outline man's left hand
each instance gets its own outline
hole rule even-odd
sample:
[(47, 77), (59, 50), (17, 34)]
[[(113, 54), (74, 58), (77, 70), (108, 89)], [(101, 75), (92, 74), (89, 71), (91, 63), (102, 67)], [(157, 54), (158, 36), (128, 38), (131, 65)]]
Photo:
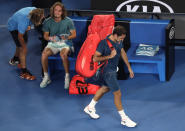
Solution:
[(133, 78), (134, 77), (134, 73), (130, 67), (129, 71), (130, 75), (130, 78)]

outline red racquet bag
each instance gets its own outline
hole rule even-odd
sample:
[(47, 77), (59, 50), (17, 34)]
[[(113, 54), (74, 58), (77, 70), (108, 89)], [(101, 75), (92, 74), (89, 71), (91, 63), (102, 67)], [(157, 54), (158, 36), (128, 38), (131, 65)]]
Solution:
[(103, 63), (100, 65), (98, 65), (98, 62), (93, 62), (93, 56), (100, 41), (106, 38), (107, 35), (112, 33), (113, 27), (114, 27), (115, 19), (114, 15), (95, 15), (92, 20), (91, 24), (88, 28), (88, 33), (87, 37), (80, 50), (77, 57), (75, 68), (77, 73), (82, 76), (85, 77), (91, 77), (96, 73), (97, 69), (101, 67), (104, 63)]

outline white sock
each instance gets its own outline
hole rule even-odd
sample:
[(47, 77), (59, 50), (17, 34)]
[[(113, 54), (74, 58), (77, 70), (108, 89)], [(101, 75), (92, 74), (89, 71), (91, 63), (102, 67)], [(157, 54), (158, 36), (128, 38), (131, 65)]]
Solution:
[(97, 100), (96, 102), (93, 98), (89, 104), (90, 109), (91, 108), (95, 108), (96, 103), (97, 105)]
[(127, 116), (126, 115), (124, 111), (125, 110), (121, 110), (117, 112), (120, 114), (121, 118), (122, 119), (123, 119)]
[(48, 72), (44, 72), (44, 77), (50, 78), (49, 77), (49, 76)]
[(69, 73), (66, 73), (65, 76), (65, 78), (69, 78), (70, 77)]

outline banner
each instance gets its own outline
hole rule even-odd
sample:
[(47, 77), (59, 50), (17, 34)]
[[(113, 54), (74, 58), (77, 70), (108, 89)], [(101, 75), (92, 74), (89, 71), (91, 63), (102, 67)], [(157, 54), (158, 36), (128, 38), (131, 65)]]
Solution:
[(161, 13), (185, 13), (185, 9), (184, 6), (185, 1), (175, 0), (100, 0), (92, 0), (91, 3), (91, 9), (94, 10), (101, 10), (114, 11), (118, 11), (135, 12), (144, 12)]

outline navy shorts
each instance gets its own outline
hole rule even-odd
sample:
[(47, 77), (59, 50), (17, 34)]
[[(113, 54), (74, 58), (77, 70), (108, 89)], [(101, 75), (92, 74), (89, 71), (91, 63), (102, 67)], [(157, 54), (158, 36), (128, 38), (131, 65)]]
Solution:
[(120, 89), (117, 78), (117, 73), (115, 72), (109, 72), (103, 73), (105, 72), (101, 73), (103, 72), (99, 72), (96, 74), (91, 78), (89, 78), (85, 81), (88, 83), (89, 83), (102, 86), (106, 86), (113, 92), (118, 91)]
[[(21, 47), (21, 45), (18, 39), (18, 31), (16, 30), (12, 31), (10, 31), (11, 34), (15, 44), (16, 44), (16, 47)], [(28, 36), (26, 31), (25, 34), (23, 36), (25, 42), (27, 43), (28, 39)]]

